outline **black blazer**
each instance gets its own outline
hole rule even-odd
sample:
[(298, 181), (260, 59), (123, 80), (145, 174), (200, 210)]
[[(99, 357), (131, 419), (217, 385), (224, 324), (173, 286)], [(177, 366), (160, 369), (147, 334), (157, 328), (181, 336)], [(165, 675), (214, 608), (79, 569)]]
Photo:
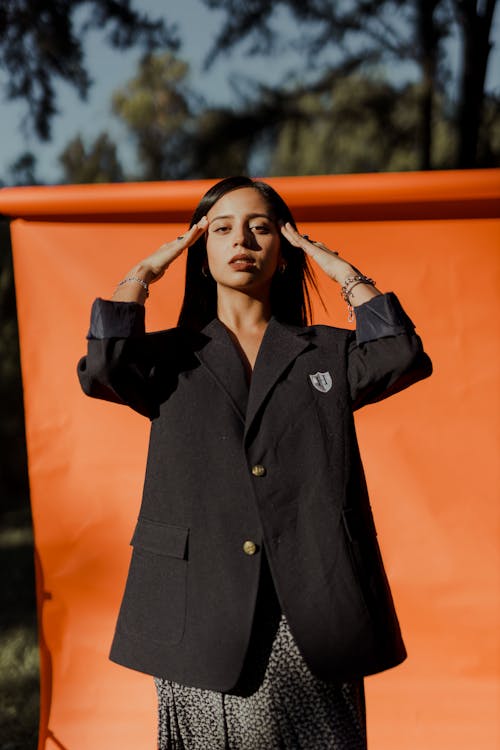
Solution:
[(128, 667), (197, 687), (230, 692), (238, 680), (250, 638), (263, 552), (265, 548), (279, 601), (301, 653), (314, 674), (325, 680), (345, 679), (381, 671), (402, 661), (406, 654), (380, 554), (354, 428), (353, 409), (388, 396), (431, 374), (431, 365), (412, 324), (393, 294), (386, 294), (357, 307), (357, 332), (325, 326), (293, 327), (272, 319), (268, 325), (248, 388), (242, 362), (224, 326), (216, 319), (197, 335), (177, 328), (152, 334), (144, 334), (144, 309), (140, 304), (95, 301), (87, 355), (77, 365), (82, 388), (88, 395), (126, 404), (152, 420), (151, 433), (142, 505), (132, 540), (134, 550), (110, 657)]

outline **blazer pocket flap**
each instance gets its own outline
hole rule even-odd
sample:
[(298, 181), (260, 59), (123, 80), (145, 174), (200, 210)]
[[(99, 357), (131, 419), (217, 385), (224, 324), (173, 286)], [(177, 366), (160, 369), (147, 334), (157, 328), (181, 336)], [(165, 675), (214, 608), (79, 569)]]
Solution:
[(130, 544), (135, 547), (160, 555), (165, 555), (181, 559), (185, 559), (187, 550), (187, 542), (190, 528), (151, 521), (140, 517), (131, 540)]

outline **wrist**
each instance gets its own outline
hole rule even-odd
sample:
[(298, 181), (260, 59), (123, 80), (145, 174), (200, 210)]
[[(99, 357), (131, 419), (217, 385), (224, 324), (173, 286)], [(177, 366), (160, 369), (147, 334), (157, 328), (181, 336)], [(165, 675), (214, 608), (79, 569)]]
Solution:
[(142, 261), (132, 268), (127, 275), (129, 277), (134, 277), (141, 280), (147, 284), (150, 284), (160, 273), (159, 269), (155, 269), (145, 261)]
[(335, 269), (334, 280), (342, 286), (344, 286), (347, 280), (357, 275), (360, 272), (348, 263), (344, 261), (339, 261), (339, 267)]
[(116, 301), (131, 301), (143, 304), (149, 295), (149, 287), (148, 283), (144, 281), (137, 276), (128, 276), (119, 282), (118, 282), (113, 298)]
[(354, 321), (354, 308), (375, 296), (379, 293), (375, 288), (375, 280), (365, 276), (355, 269), (355, 273), (345, 279), (340, 291), (341, 296), (347, 304), (348, 308), (348, 322)]

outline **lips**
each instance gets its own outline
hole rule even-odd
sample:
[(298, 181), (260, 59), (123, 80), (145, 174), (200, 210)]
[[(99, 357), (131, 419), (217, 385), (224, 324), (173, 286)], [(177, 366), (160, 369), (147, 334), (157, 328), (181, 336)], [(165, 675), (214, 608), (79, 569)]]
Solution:
[(237, 269), (247, 269), (255, 266), (255, 260), (248, 254), (241, 253), (234, 256), (228, 263)]

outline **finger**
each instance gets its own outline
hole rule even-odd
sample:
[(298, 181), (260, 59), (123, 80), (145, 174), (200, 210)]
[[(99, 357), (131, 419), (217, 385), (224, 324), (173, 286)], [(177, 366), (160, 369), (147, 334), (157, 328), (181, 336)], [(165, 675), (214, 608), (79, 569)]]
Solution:
[[(208, 220), (205, 215), (202, 219), (191, 227), (190, 232), (192, 232), (192, 237), (197, 240), (206, 231), (208, 224)], [(191, 237), (191, 241), (195, 241), (192, 239)]]
[(313, 257), (317, 256), (315, 250), (319, 249), (331, 255), (338, 256), (338, 252), (330, 250), (323, 242), (311, 239), (308, 234), (302, 235), (289, 223), (288, 223), (282, 227), (282, 232), (287, 239), (296, 247), (300, 247), (307, 253)]
[(314, 242), (306, 235), (301, 235), (289, 222), (282, 227), (282, 233), (293, 246), (301, 248), (306, 253), (314, 258), (317, 255), (319, 243)]
[(299, 246), (305, 248), (311, 245), (315, 246), (321, 243), (318, 243), (310, 238), (307, 234), (302, 235), (288, 222), (282, 229), (283, 233), (295, 246)]
[(190, 246), (205, 232), (208, 222), (208, 221), (205, 215), (200, 221), (192, 225), (187, 232), (177, 237), (176, 239), (180, 244), (181, 250)]
[(285, 223), (281, 228), (282, 233), (291, 244), (297, 247), (303, 247), (307, 242), (302, 235), (297, 232), (290, 223)]

